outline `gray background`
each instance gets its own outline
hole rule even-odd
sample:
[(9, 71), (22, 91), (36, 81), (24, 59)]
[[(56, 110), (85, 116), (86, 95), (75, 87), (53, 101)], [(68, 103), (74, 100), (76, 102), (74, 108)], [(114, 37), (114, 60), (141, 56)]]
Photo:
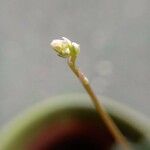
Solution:
[(77, 80), (70, 71), (64, 59), (58, 58), (49, 46), (50, 41), (61, 36), (65, 36), (81, 45), (81, 51), (78, 62), (83, 71), (87, 74), (92, 86), (97, 94), (108, 96), (118, 101), (122, 102), (139, 111), (147, 115), (150, 115), (150, 51), (150, 0), (0, 0), (0, 125), (6, 123), (19, 113), (28, 107), (48, 97), (65, 93), (76, 92), (85, 92)]

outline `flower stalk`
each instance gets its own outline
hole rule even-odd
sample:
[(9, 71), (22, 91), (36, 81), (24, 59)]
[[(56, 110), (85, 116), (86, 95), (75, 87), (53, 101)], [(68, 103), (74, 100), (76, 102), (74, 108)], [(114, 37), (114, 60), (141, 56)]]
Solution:
[(65, 58), (67, 58), (67, 62), (70, 68), (80, 81), (86, 91), (90, 97), (94, 105), (97, 112), (108, 129), (109, 131), (112, 135), (118, 144), (121, 145), (124, 150), (129, 150), (130, 148), (128, 141), (126, 139), (120, 131), (109, 115), (105, 110), (105, 109), (102, 104), (101, 104), (99, 100), (92, 89), (87, 78), (81, 71), (77, 66), (76, 63), (77, 55), (79, 54), (80, 50), (80, 49), (79, 45), (73, 42), (72, 42), (66, 38), (63, 37), (62, 40), (53, 40), (51, 43), (52, 48), (57, 52), (58, 56)]

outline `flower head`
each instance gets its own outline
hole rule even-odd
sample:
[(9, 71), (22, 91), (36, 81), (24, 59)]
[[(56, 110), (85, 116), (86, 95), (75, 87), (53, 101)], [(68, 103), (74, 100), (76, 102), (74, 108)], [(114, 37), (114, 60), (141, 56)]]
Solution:
[(72, 42), (68, 39), (64, 37), (61, 38), (63, 39), (56, 39), (52, 41), (50, 45), (51, 45), (53, 49), (57, 52), (58, 56), (65, 58), (67, 58), (71, 56), (75, 56), (79, 53), (80, 49), (79, 45), (77, 43), (73, 42)]

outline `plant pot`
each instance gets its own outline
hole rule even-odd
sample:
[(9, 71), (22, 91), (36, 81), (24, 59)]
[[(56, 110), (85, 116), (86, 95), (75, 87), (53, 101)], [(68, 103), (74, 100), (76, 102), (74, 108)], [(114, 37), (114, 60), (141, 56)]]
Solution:
[[(68, 95), (51, 98), (47, 100), (37, 104), (19, 116), (7, 126), (3, 130), (1, 134), (0, 144), (0, 150), (71, 150), (78, 149), (97, 150), (102, 149), (106, 150), (118, 148), (113, 138), (110, 133), (106, 127), (101, 121), (100, 117), (96, 112), (91, 101), (88, 96), (81, 94), (71, 94), (73, 95)], [(125, 135), (130, 143), (134, 149), (148, 150), (150, 147), (149, 140), (150, 142), (150, 125), (149, 120), (132, 110), (125, 106), (119, 104), (110, 99), (105, 97), (101, 97), (102, 100), (105, 107), (124, 135)]]

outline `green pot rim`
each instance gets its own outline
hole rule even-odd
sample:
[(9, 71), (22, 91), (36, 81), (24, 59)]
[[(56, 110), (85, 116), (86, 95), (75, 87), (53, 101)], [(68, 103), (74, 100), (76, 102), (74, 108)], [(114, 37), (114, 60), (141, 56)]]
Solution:
[[(78, 94), (69, 94), (52, 97), (46, 100), (42, 101), (38, 103), (26, 110), (9, 123), (3, 128), (1, 133), (0, 138), (1, 143), (0, 148), (1, 149), (10, 143), (19, 133), (38, 120), (48, 114), (50, 114), (57, 111), (61, 109), (75, 107), (79, 107), (94, 108), (92, 103), (89, 97), (85, 94), (80, 93), (82, 94), (76, 93)], [(102, 98), (102, 103), (105, 107), (108, 112), (113, 116), (114, 116), (128, 124), (132, 126), (137, 130), (144, 134), (147, 139), (150, 139), (150, 122), (148, 118), (147, 118), (143, 115), (128, 107), (115, 101), (110, 98), (104, 96), (100, 96), (101, 100)]]

